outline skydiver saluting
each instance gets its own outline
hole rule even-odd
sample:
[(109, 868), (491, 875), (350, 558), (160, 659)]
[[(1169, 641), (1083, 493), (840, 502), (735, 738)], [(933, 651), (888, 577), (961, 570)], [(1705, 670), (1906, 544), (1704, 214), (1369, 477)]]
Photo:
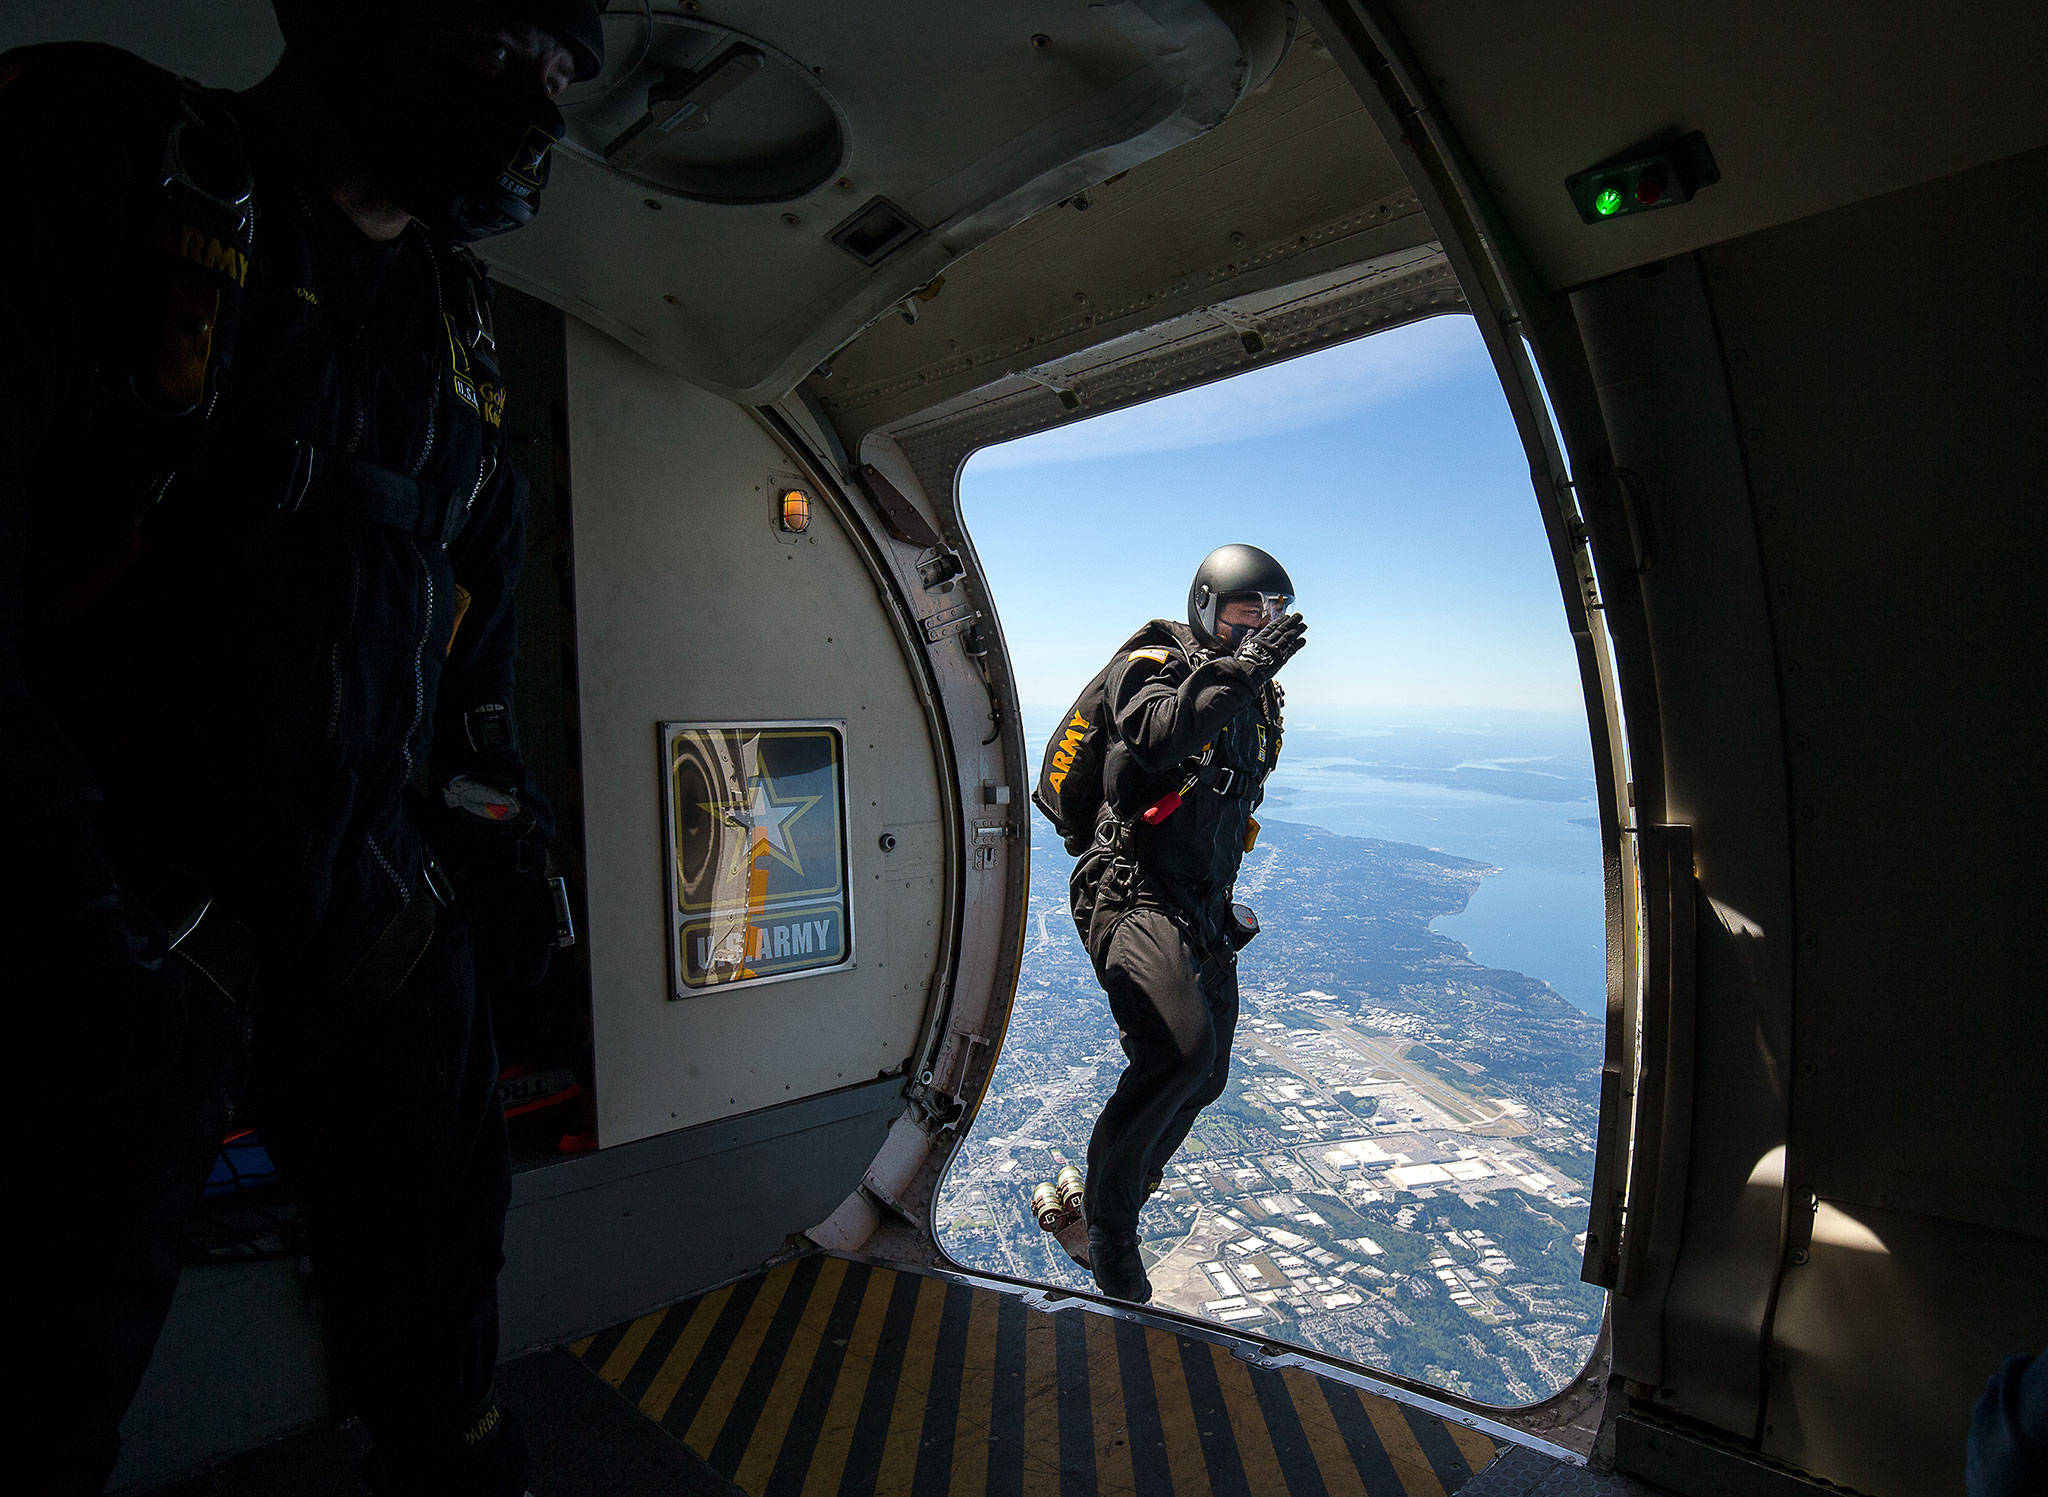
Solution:
[(1235, 954), (1256, 932), (1256, 921), (1230, 898), (1237, 871), (1258, 830), (1252, 816), (1280, 751), (1282, 695), (1273, 678), (1306, 640), (1291, 581), (1276, 559), (1256, 547), (1231, 544), (1209, 554), (1189, 589), (1187, 624), (1157, 619), (1137, 633), (1082, 695), (1048, 754), (1036, 798), (1079, 856), (1070, 884), (1072, 914), (1117, 1023), (1127, 1064), (1090, 1137), (1085, 1203), (1090, 1268), (1105, 1295), (1139, 1303), (1151, 1297), (1136, 1233), (1139, 1213), (1202, 1110), (1224, 1091), (1239, 1004)]

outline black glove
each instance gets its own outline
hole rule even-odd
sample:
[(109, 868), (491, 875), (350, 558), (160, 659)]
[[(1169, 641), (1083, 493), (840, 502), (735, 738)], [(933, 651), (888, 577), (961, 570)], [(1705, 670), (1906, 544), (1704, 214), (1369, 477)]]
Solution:
[(1247, 676), (1255, 686), (1264, 686), (1305, 644), (1306, 624), (1301, 614), (1293, 613), (1248, 635), (1237, 647), (1234, 657), (1244, 668)]

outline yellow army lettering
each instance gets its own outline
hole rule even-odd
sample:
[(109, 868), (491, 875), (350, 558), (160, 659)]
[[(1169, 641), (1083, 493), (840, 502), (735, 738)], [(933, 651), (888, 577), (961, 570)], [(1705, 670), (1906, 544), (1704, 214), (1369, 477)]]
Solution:
[(1090, 726), (1085, 718), (1076, 712), (1064, 730), (1060, 746), (1053, 755), (1054, 772), (1048, 776), (1048, 782), (1055, 793), (1060, 791), (1067, 773), (1071, 769), (1074, 755), (1079, 749), (1083, 736)]
[(249, 263), (247, 257), (234, 248), (188, 225), (175, 225), (166, 220), (159, 220), (154, 227), (153, 237), (158, 247), (188, 260), (206, 270), (222, 272), (235, 280), (238, 285), (246, 285)]

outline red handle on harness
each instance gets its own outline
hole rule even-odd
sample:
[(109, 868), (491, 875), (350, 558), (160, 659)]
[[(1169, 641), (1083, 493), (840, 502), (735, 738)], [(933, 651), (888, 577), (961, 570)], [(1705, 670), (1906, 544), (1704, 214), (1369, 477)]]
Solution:
[(1173, 814), (1181, 806), (1183, 799), (1182, 791), (1174, 791), (1163, 797), (1141, 813), (1141, 819), (1148, 825), (1157, 826)]

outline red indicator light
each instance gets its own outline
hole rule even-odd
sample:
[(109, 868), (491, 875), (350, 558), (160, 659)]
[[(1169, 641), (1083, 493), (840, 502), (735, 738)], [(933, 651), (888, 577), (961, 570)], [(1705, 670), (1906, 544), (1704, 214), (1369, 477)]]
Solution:
[(1636, 201), (1645, 206), (1651, 206), (1659, 202), (1663, 194), (1663, 185), (1660, 178), (1647, 176), (1638, 181), (1635, 191)]

